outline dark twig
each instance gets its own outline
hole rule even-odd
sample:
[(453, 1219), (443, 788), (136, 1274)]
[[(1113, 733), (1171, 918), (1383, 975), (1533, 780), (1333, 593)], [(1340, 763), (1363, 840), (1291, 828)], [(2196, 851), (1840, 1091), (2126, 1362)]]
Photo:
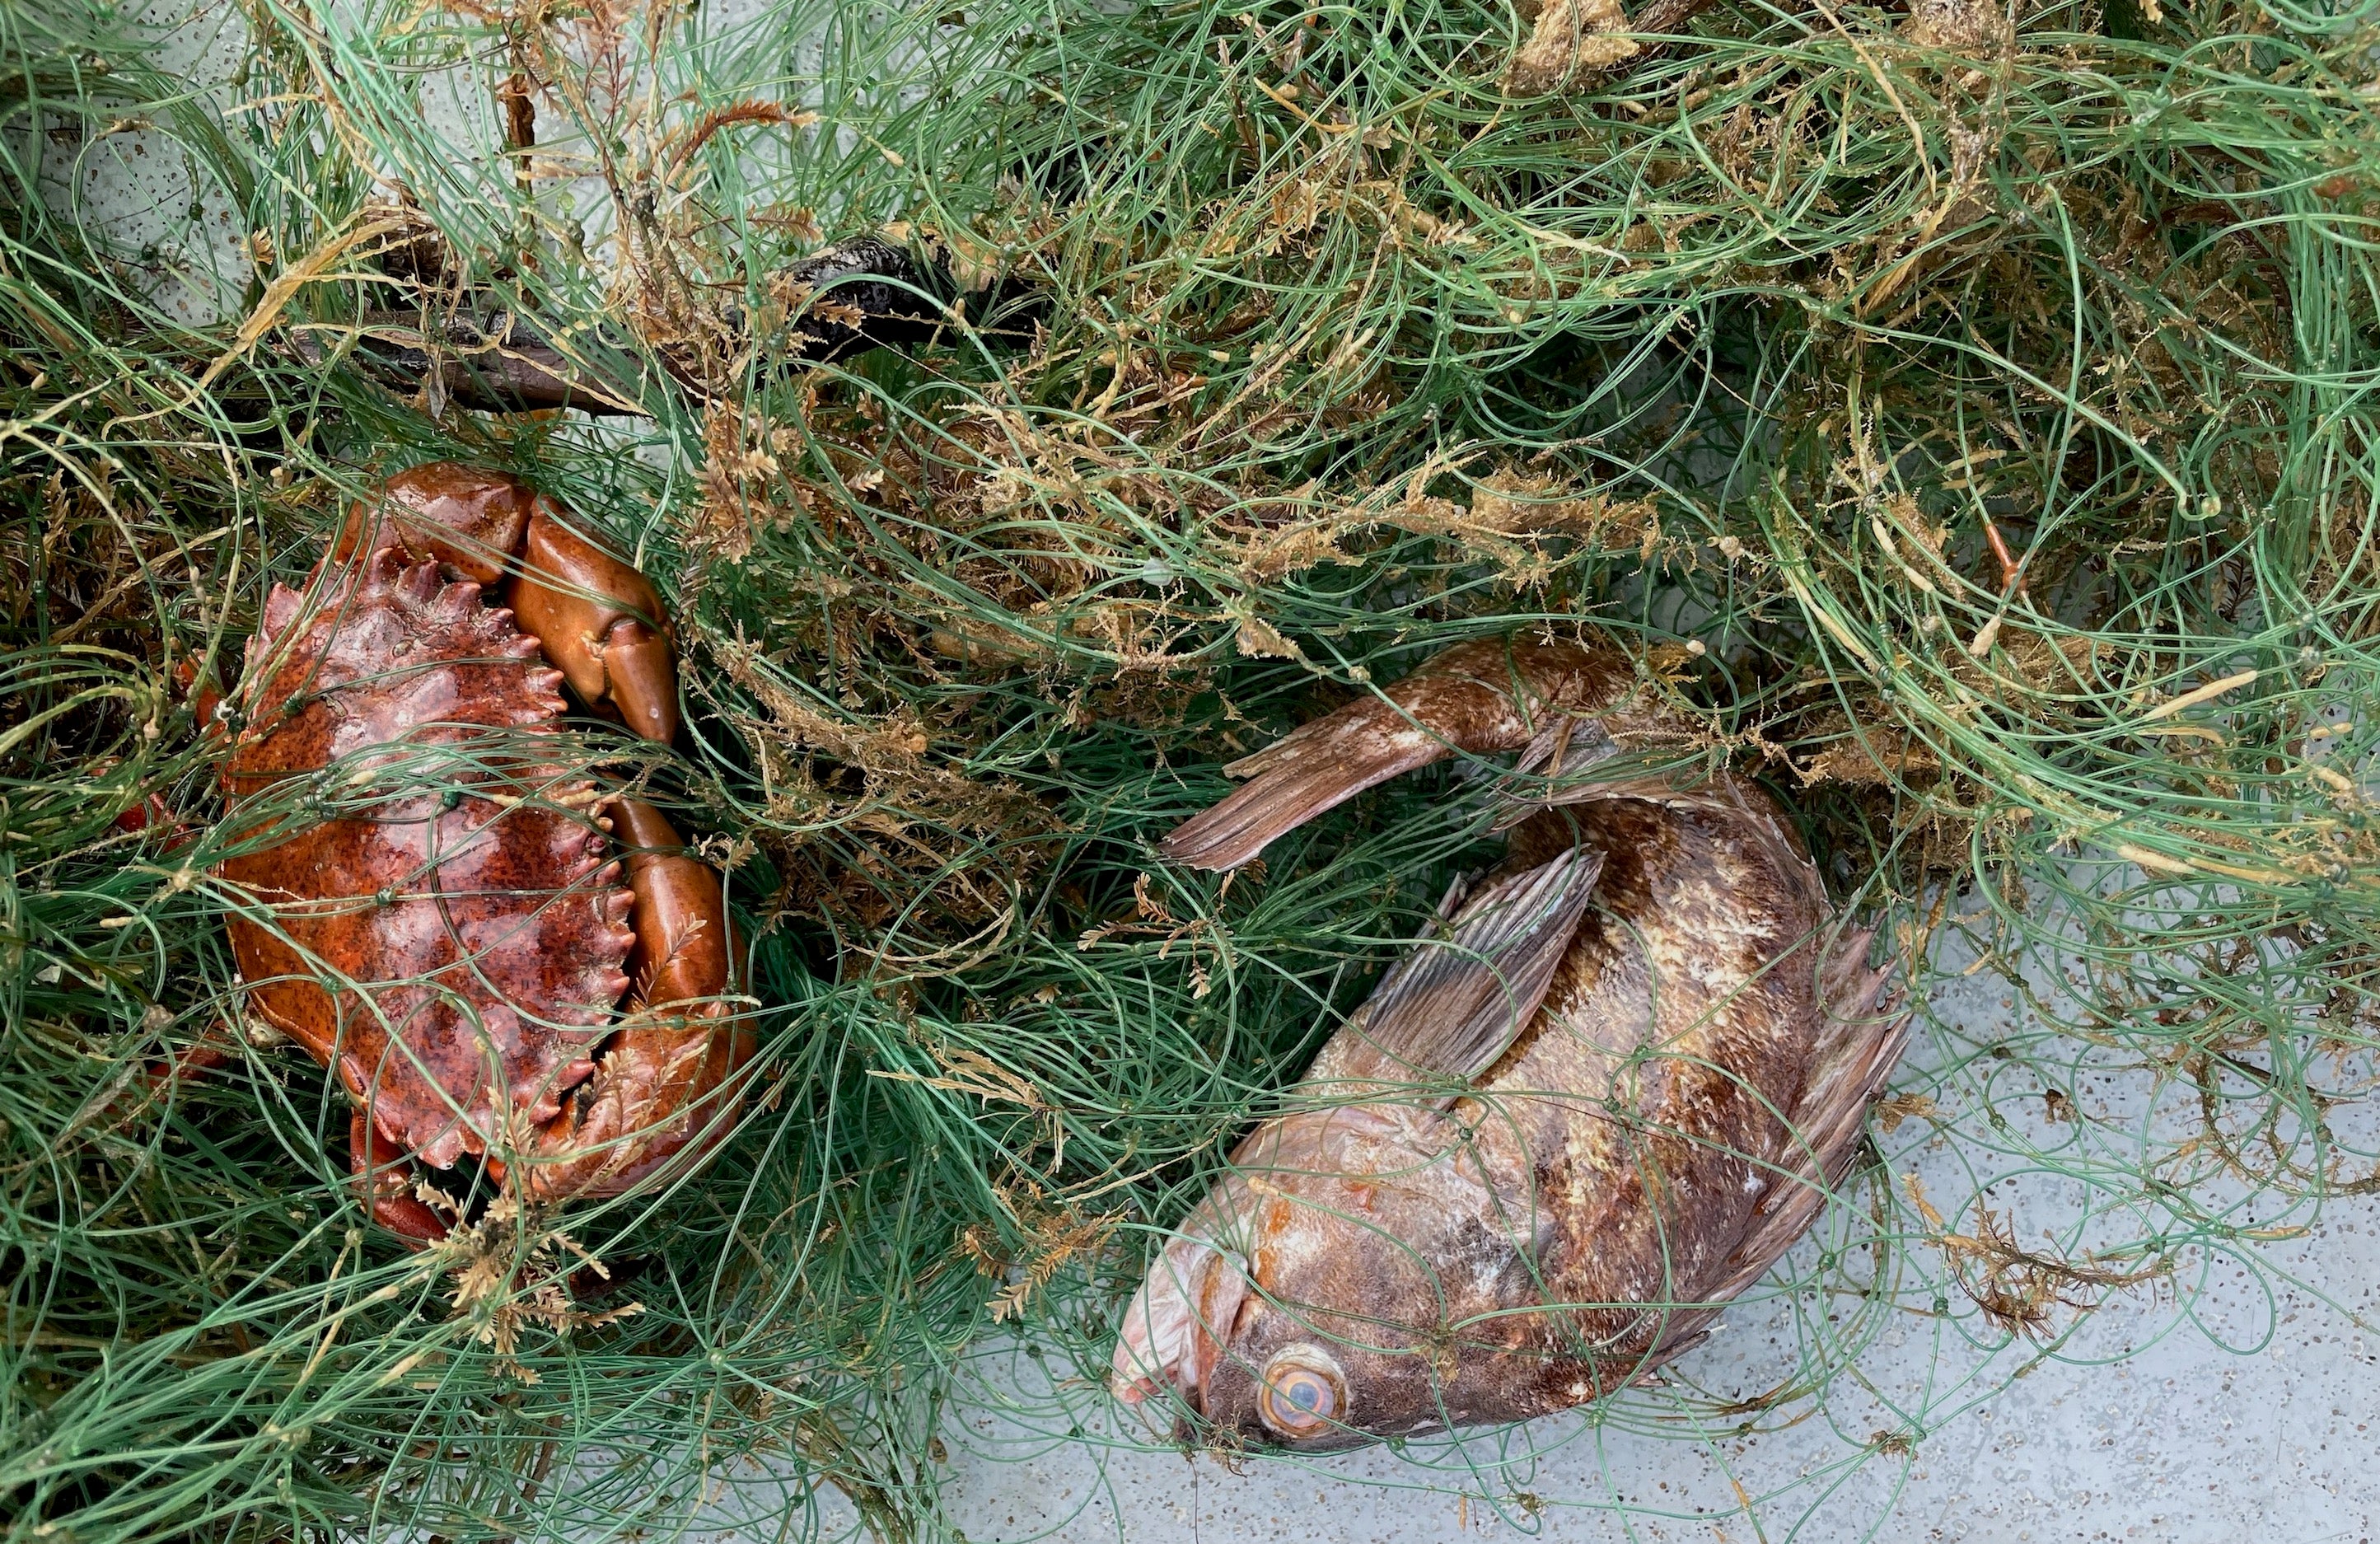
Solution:
[[(321, 363), (334, 352), (333, 339), (352, 339), (352, 360), (390, 388), (409, 393), (435, 381), (435, 393), (462, 407), (492, 412), (571, 407), (600, 416), (648, 413), (644, 370), (631, 343), (606, 327), (575, 334), (565, 348), (511, 310), (493, 306), (476, 313), (467, 305), (444, 318), (392, 310), (370, 311), (357, 323), (299, 323), (287, 329), (294, 352), (310, 363)], [(976, 294), (965, 294), (941, 261), (926, 261), (880, 238), (862, 237), (791, 266), (771, 288), (793, 302), (789, 336), (772, 362), (784, 366), (827, 363), (880, 346), (913, 347), (934, 342), (958, 326), (1003, 310), (1030, 310), (1023, 286), (997, 285)], [(673, 372), (674, 389), (695, 391), (695, 383)], [(732, 328), (746, 324), (739, 310), (723, 317)]]

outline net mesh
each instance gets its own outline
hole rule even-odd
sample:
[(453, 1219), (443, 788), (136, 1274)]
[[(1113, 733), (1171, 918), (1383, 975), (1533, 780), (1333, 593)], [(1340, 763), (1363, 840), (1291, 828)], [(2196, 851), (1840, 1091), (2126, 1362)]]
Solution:
[[(2373, 12), (2360, 5), (1715, 6), (1632, 43), (1595, 3), (1081, 6), (254, 5), (231, 17), (60, 6), (0, 12), (0, 337), (6, 345), (0, 641), (0, 1240), (7, 1248), (0, 1478), (12, 1513), (91, 1540), (414, 1530), (451, 1538), (610, 1536), (738, 1511), (796, 1536), (945, 1533), (940, 1430), (1023, 1343), (1051, 1374), (994, 1377), (1013, 1419), (1057, 1442), (1109, 1430), (1094, 1377), (1150, 1249), (1461, 872), (1493, 855), (1488, 802), (1459, 766), (1372, 793), (1281, 844), (1231, 885), (1163, 864), (1154, 839), (1227, 789), (1220, 764), (1463, 638), (1535, 626), (1611, 641), (1722, 759), (1780, 795), (1844, 906), (1882, 917), (1922, 1027), (1863, 1168), (1748, 1311), (1782, 1315), (1793, 1356), (1747, 1382), (1686, 1364), (1577, 1420), (1402, 1449), (1375, 1478), (1471, 1493), (1524, 1525), (1551, 1508), (1685, 1513), (1629, 1486), (1536, 1490), (1548, 1450), (1664, 1433), (1713, 1454), (1707, 1516), (1800, 1519), (2070, 1342), (2097, 1303), (2125, 1293), (2180, 1330), (2216, 1276), (2287, 1281), (2273, 1246), (2380, 1173), (2363, 1102), (2373, 1078), (2374, 230)], [(251, 1047), (207, 1076), (150, 1073), (243, 1027), (212, 867), (232, 841), (177, 665), (228, 674), (271, 582), (310, 567), (347, 496), (433, 454), (516, 469), (631, 552), (676, 608), (692, 723), (669, 758), (585, 730), (584, 770), (654, 795), (722, 869), (747, 924), (764, 1076), (719, 1159), (666, 1191), (494, 1223), (416, 1255), (364, 1225), (345, 1181), (345, 1097), (302, 1056)], [(496, 310), (624, 371), (642, 416), (494, 418), (391, 385), (358, 359), (397, 315), (427, 340)], [(807, 371), (777, 367), (835, 296), (782, 282), (789, 262), (862, 231), (938, 252), (993, 324)], [(1840, 1439), (1824, 1466), (1745, 1485), (1735, 1457), (1815, 1413)], [(1863, 1379), (1863, 1355), (1891, 1333), (1931, 1338), (1934, 1370), (1908, 1390)], [(119, 179), (159, 191), (145, 223), (99, 218), (100, 189)]]

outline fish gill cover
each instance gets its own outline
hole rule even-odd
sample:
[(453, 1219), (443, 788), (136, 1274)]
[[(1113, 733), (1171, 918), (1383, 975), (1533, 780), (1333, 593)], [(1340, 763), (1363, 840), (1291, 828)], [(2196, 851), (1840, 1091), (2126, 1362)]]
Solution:
[[(1366, 795), (1226, 881), (1164, 863), (1156, 838), (1227, 789), (1221, 764), (1460, 639), (1526, 626), (1610, 639), (1699, 735), (1674, 756), (1762, 779), (1798, 817), (1839, 904), (1882, 919), (1920, 1014), (1919, 1042), (1820, 1233), (1755, 1292), (1790, 1316), (1798, 1363), (1761, 1388), (1698, 1381), (1693, 1358), (1585, 1416), (1410, 1453), (1415, 1476), (1513, 1516), (1653, 1502), (1530, 1489), (1536, 1452), (1616, 1425), (1712, 1447), (1819, 1415), (1841, 1435), (1834, 1463), (1710, 1513), (1790, 1526), (1861, 1465), (1897, 1465), (2123, 1292), (2180, 1326), (2216, 1271), (2277, 1279), (2266, 1251), (2338, 1195), (2372, 1189), (2374, 778), (2375, 12), (2280, 3), (1647, 6), (1467, 4), (292, 6), (259, 0), (232, 14), (65, 4), (0, 11), (0, 630), (1, 1488), (10, 1538), (607, 1537), (742, 1508), (787, 1529), (944, 1535), (938, 1422), (975, 1395), (970, 1348), (1015, 1333), (1087, 1377), (1026, 1415), (1061, 1439), (1092, 1429), (1117, 1312), (1152, 1250), (1458, 873), (1491, 855), (1492, 805), (1460, 768)], [(527, 1216), (501, 1206), (420, 1255), (367, 1226), (345, 1182), (346, 1097), (304, 1057), (247, 1040), (211, 868), (233, 844), (185, 676), (231, 672), (272, 581), (302, 575), (370, 479), (433, 454), (516, 469), (610, 531), (674, 606), (692, 718), (673, 756), (587, 728), (578, 770), (656, 797), (724, 871), (746, 927), (763, 1078), (717, 1159), (665, 1191)], [(937, 336), (800, 371), (777, 363), (849, 313), (794, 263), (866, 234), (917, 256)], [(493, 332), (554, 348), (643, 416), (491, 418), (423, 374)], [(1856, 1376), (1864, 1348), (1917, 1325), (1941, 1371), (1888, 1401)], [(1988, 1039), (1926, 1012), (1930, 991), (1965, 970), (2001, 981), (2010, 1010)], [(133, 172), (165, 193), (129, 237), (91, 201)], [(212, 26), (220, 77), (164, 63), (173, 24)], [(1929, 1146), (1973, 1183), (1930, 1192), (1904, 1176)], [(212, 1075), (162, 1072), (201, 1043), (233, 1052)]]

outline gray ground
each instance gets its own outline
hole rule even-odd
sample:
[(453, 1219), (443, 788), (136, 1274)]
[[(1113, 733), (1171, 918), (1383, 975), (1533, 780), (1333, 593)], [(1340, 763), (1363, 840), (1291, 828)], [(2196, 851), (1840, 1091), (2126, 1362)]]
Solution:
[[(1382, 1452), (1248, 1465), (1239, 1474), (1162, 1449), (1096, 1447), (1048, 1436), (1044, 1426), (972, 1411), (952, 1425), (949, 1501), (968, 1540), (1176, 1540), (1289, 1538), (1324, 1529), (1341, 1544), (1433, 1539), (1468, 1528), (1489, 1537), (1523, 1525), (1543, 1538), (1588, 1540), (2033, 1540), (2137, 1539), (2213, 1544), (2250, 1538), (2368, 1544), (2380, 1515), (2380, 1465), (2374, 1458), (2380, 1386), (2374, 1340), (2324, 1298), (2372, 1319), (2380, 1276), (2380, 1227), (2369, 1209), (2320, 1224), (2289, 1256), (2307, 1283), (2266, 1305), (2258, 1294), (2217, 1295), (2196, 1307), (2228, 1348), (2187, 1324), (2176, 1325), (2171, 1303), (2119, 1301), (2097, 1311), (2067, 1356), (2107, 1358), (2107, 1365), (2045, 1364), (1917, 1442), (1906, 1460), (1876, 1455), (1835, 1485), (1820, 1472), (1854, 1456), (1859, 1436), (1815, 1419), (1740, 1443), (1594, 1431), (1578, 1420), (1549, 1420), (1529, 1437), (1549, 1453), (1497, 1493), (1524, 1489), (1542, 1499), (1542, 1514), (1500, 1516), (1476, 1485)], [(1858, 1375), (1887, 1384), (1937, 1374), (1931, 1340), (1916, 1332), (1888, 1336), (1858, 1358)], [(1739, 1313), (1732, 1336), (1694, 1355), (1703, 1361), (1789, 1359), (1791, 1346), (1778, 1316)], [(1697, 1504), (1734, 1510), (1730, 1474), (1751, 1493), (1787, 1491), (1757, 1508), (1760, 1524), (1696, 1518)], [(1037, 1397), (1047, 1387), (1014, 1352), (993, 1375)]]
[[(1529, 1488), (1549, 1504), (1529, 1527), (1548, 1538), (1670, 1540), (1908, 1539), (1975, 1541), (2139, 1539), (2196, 1544), (2262, 1538), (2300, 1543), (2369, 1540), (2380, 1508), (2371, 1427), (2380, 1415), (2371, 1345), (2305, 1294), (2289, 1294), (2268, 1346), (2252, 1356), (2219, 1351), (2194, 1335), (2180, 1335), (2109, 1367), (2046, 1366), (1918, 1445), (1905, 1464), (1876, 1459), (1832, 1491), (1815, 1485), (1761, 1509), (1761, 1526), (1695, 1519), (1691, 1499), (1726, 1489), (1719, 1453), (1745, 1486), (1781, 1483), (1843, 1455), (1842, 1442), (1822, 1428), (1776, 1433), (1718, 1451), (1694, 1441), (1625, 1436), (1599, 1441), (1570, 1422), (1546, 1439), (1571, 1442), (1536, 1467)], [(1433, 1539), (1463, 1530), (1511, 1537), (1512, 1522), (1395, 1458), (1366, 1453), (1307, 1465), (1259, 1464), (1238, 1475), (1172, 1453), (1052, 1445), (985, 1415), (967, 1417), (953, 1453), (953, 1514), (969, 1539), (1172, 1540), (1289, 1538), (1324, 1529), (1342, 1544)], [(2307, 1243), (2326, 1278), (2369, 1309), (2380, 1251), (2369, 1220), (2326, 1226)], [(2153, 1315), (2103, 1310), (2086, 1345), (2118, 1356)], [(1862, 1371), (1888, 1376), (1912, 1355), (1914, 1338), (1864, 1359)], [(1771, 1347), (1757, 1321), (1741, 1331), (1755, 1355)], [(1614, 1497), (1636, 1514), (1621, 1520)]]

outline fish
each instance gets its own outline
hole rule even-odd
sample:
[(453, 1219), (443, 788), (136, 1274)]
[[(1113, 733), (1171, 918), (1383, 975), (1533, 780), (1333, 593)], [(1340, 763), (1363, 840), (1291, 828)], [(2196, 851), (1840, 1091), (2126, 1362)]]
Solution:
[(1442, 905), (1438, 928), (1398, 958), (1164, 1245), (1125, 1310), (1111, 1363), (1111, 1390), (1147, 1418), (1172, 1408), (1175, 1438), (1213, 1447), (1330, 1451), (1410, 1432), (1524, 1420), (1591, 1404), (1650, 1375), (1711, 1333), (1725, 1303), (1755, 1283), (1815, 1221), (1858, 1154), (1867, 1111), (1907, 1044), (1910, 1016), (1869, 959), (1874, 936), (1836, 917), (1803, 843), (1768, 795), (1724, 768), (1664, 772), (1694, 727), (1656, 699), (1627, 659), (1609, 645), (1520, 637), (1475, 638), (1224, 769), (1249, 782), (1164, 838), (1166, 857), (1201, 870), (1240, 869), (1279, 836), (1371, 786), (1448, 757), (1519, 756), (1496, 784), (1507, 856)]

